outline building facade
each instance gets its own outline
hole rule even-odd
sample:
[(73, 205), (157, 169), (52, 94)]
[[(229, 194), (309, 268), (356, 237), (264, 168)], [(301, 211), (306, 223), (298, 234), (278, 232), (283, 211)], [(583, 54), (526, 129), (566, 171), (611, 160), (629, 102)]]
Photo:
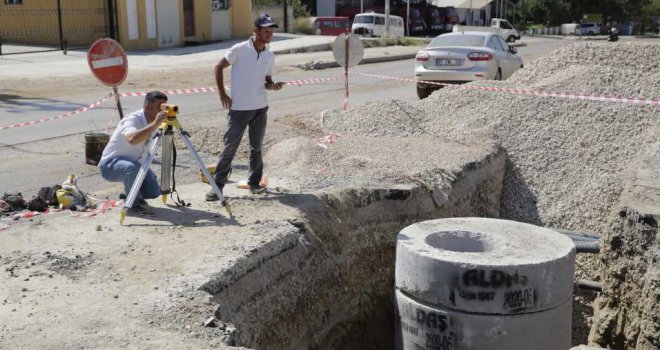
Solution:
[(252, 31), (252, 1), (247, 0), (41, 0), (0, 0), (0, 55), (2, 46), (41, 46), (45, 48), (86, 47), (101, 37), (112, 37), (121, 43), (123, 47), (130, 50), (139, 49), (149, 49), (210, 42), (249, 36)]

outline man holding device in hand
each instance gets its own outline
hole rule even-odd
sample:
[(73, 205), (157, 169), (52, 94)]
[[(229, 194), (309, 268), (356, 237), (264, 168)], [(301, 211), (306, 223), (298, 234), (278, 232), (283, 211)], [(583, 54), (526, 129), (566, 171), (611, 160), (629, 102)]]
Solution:
[[(275, 61), (274, 54), (268, 50), (267, 44), (271, 42), (274, 29), (279, 27), (268, 14), (262, 14), (255, 19), (253, 35), (247, 40), (233, 46), (215, 66), (215, 76), (222, 107), (229, 110), (227, 117), (228, 128), (224, 136), (224, 148), (214, 172), (214, 179), (221, 191), (231, 171), (231, 164), (247, 127), (250, 145), (250, 156), (248, 184), (252, 194), (260, 194), (266, 191), (265, 187), (259, 186), (263, 172), (263, 164), (261, 150), (266, 128), (268, 104), (266, 90), (281, 90), (284, 84), (280, 82), (276, 83), (272, 81), (272, 72)], [(231, 86), (230, 97), (224, 88), (223, 70), (231, 65)], [(219, 196), (212, 190), (206, 194), (206, 201), (217, 201)]]

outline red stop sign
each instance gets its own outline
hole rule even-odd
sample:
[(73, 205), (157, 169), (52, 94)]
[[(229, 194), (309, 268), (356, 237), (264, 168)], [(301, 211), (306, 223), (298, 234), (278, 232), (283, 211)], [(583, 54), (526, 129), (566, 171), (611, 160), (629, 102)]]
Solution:
[(87, 60), (90, 68), (95, 77), (100, 80), (103, 84), (114, 87), (120, 85), (126, 79), (128, 64), (126, 55), (120, 44), (114, 40), (109, 38), (102, 38), (93, 43), (88, 52)]

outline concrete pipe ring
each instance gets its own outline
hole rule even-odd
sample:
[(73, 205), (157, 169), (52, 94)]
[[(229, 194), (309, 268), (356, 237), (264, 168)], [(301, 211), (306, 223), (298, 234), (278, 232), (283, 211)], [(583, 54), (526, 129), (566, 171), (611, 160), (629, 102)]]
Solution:
[(511, 315), (494, 315), (467, 313), (428, 305), (396, 289), (395, 293), (396, 317), (395, 350), (413, 349), (470, 350), (546, 350), (569, 349), (571, 345), (571, 319), (572, 301), (568, 301), (550, 310), (532, 313)]
[(495, 314), (514, 314), (534, 312), (554, 308), (571, 300), (575, 255), (575, 246), (569, 238), (549, 229), (512, 221), (481, 218), (456, 218), (427, 221), (411, 225), (403, 229), (397, 237), (395, 280), (396, 287), (408, 294), (431, 304), (468, 312)]

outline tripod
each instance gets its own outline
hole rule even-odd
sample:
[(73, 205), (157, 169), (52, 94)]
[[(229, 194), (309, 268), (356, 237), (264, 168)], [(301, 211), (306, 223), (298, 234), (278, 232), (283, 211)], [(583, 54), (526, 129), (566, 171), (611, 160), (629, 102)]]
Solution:
[(167, 195), (171, 193), (170, 180), (171, 163), (174, 150), (173, 136), (175, 128), (189, 150), (194, 156), (201, 170), (230, 216), (232, 216), (232, 206), (223, 195), (200, 157), (194, 148), (189, 138), (189, 134), (181, 128), (181, 126), (176, 117), (178, 113), (178, 106), (170, 105), (165, 105), (164, 107), (168, 114), (167, 119), (159, 127), (149, 146), (149, 150), (146, 158), (141, 167), (131, 188), (120, 214), (120, 224), (122, 224), (127, 214), (128, 210), (132, 206), (136, 199), (143, 181), (154, 158), (156, 149), (162, 144), (161, 190), (162, 200), (165, 204)]

